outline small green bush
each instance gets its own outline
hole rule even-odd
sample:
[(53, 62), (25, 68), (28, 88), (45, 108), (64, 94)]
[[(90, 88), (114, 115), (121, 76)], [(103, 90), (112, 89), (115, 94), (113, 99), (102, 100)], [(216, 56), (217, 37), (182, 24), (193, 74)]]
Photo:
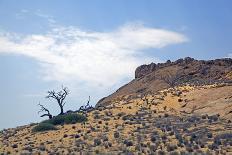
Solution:
[(57, 130), (57, 129), (53, 124), (45, 123), (40, 123), (31, 130), (34, 132), (39, 132), (51, 130)]
[(53, 119), (43, 121), (43, 123), (47, 123), (55, 125), (70, 124), (79, 123), (87, 121), (87, 118), (84, 116), (80, 114), (67, 114), (63, 115), (59, 115), (52, 118)]

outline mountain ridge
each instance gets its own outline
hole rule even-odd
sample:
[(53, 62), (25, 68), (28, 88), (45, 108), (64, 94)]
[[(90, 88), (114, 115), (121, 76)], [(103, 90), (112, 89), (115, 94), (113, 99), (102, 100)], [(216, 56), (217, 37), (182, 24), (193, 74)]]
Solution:
[(108, 105), (114, 99), (120, 96), (125, 95), (131, 95), (131, 97), (135, 96), (138, 94), (144, 94), (152, 92), (153, 93), (166, 88), (184, 84), (202, 85), (206, 84), (221, 83), (223, 82), (228, 83), (232, 82), (232, 58), (226, 58), (211, 60), (197, 60), (191, 57), (187, 57), (183, 59), (179, 59), (173, 62), (168, 60), (164, 63), (157, 63), (159, 64), (152, 63), (148, 65), (142, 65), (136, 68), (135, 73), (135, 78), (130, 82), (121, 87), (114, 93), (110, 95), (99, 100), (96, 106)]

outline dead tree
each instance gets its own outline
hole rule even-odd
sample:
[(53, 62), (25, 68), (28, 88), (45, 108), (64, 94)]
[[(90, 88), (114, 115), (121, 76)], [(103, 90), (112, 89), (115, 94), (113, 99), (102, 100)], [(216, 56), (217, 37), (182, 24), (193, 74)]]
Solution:
[(86, 105), (82, 105), (79, 109), (78, 112), (79, 112), (85, 113), (90, 111), (94, 108), (88, 103), (90, 103), (90, 95)]
[(58, 92), (53, 91), (55, 90), (49, 91), (48, 92), (48, 96), (47, 94), (46, 98), (52, 98), (56, 100), (60, 108), (60, 114), (58, 115), (63, 115), (64, 113), (64, 112), (63, 108), (66, 102), (64, 102), (64, 101), (66, 97), (69, 93), (69, 91), (67, 87), (63, 87), (62, 85), (62, 90)]
[(38, 110), (38, 114), (42, 112), (47, 112), (47, 113), (40, 116), (41, 117), (43, 117), (48, 116), (50, 120), (53, 116), (52, 115), (51, 113), (50, 115), (50, 111), (42, 105), (40, 103), (38, 104), (41, 108), (39, 112)]

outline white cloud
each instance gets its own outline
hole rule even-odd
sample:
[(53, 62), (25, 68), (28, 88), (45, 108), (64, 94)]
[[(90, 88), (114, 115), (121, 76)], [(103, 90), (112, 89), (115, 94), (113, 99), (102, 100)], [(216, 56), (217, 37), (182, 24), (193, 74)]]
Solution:
[(23, 13), (27, 13), (30, 12), (26, 9), (21, 9), (20, 12)]
[(37, 10), (36, 12), (33, 12), (33, 14), (41, 18), (42, 18), (46, 19), (51, 26), (53, 26), (54, 23), (55, 25), (56, 21), (53, 16), (46, 14), (42, 13), (41, 10)]
[(142, 25), (135, 25), (131, 24), (129, 25), (125, 25), (111, 32), (96, 32), (84, 31), (75, 27), (56, 27), (46, 34), (42, 34), (22, 35), (4, 32), (0, 33), (0, 53), (18, 54), (30, 57), (34, 59), (40, 63), (42, 74), (44, 79), (48, 80), (69, 81), (73, 81), (94, 86), (110, 87), (123, 79), (134, 76), (134, 69), (138, 66), (149, 61), (154, 61), (154, 58), (147, 58), (143, 50), (151, 48), (161, 48), (172, 44), (176, 44), (186, 42), (187, 38), (183, 35), (178, 33), (162, 29), (149, 28)]

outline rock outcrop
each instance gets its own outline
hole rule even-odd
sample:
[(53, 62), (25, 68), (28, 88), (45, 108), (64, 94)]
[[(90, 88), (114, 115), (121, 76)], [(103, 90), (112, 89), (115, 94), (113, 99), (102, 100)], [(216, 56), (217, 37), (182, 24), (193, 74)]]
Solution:
[(223, 83), (221, 82), (232, 83), (232, 59), (228, 58), (219, 59), (211, 60), (197, 60), (187, 57), (183, 59), (179, 59), (173, 62), (169, 60), (165, 63), (157, 63), (159, 64), (152, 63), (148, 65), (142, 65), (138, 67), (135, 71), (135, 79), (120, 88), (114, 93), (102, 99), (98, 102), (96, 106), (112, 104), (111, 103), (113, 100), (119, 97), (124, 96), (136, 97), (138, 95), (143, 95), (149, 93), (153, 93), (166, 88), (180, 85), (185, 84), (196, 85), (200, 85), (216, 83)]

